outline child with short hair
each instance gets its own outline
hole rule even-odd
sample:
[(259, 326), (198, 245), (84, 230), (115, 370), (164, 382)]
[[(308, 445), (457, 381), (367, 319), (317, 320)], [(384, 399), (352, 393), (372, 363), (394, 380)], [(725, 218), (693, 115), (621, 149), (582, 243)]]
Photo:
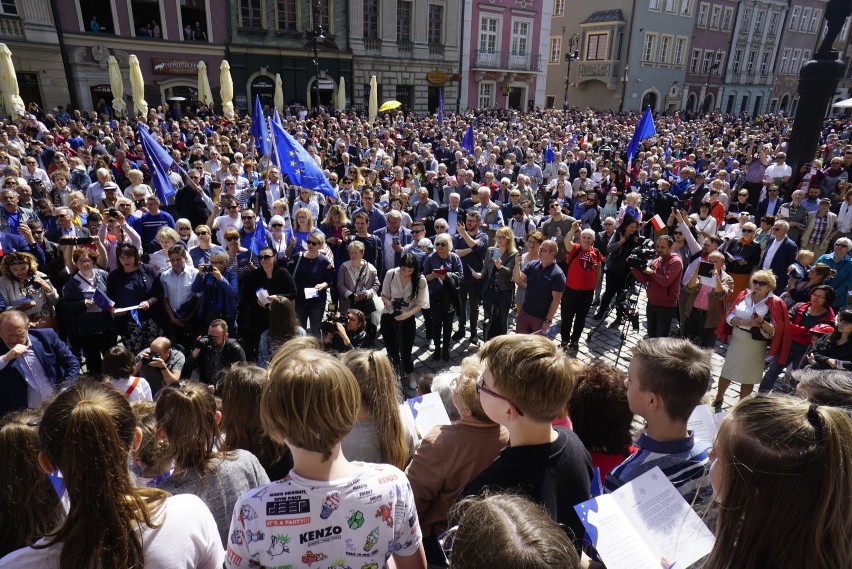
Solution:
[(578, 549), (585, 530), (572, 506), (589, 499), (592, 470), (590, 457), (577, 435), (563, 427), (552, 427), (551, 422), (559, 416), (570, 397), (578, 372), (578, 364), (548, 339), (537, 335), (508, 335), (495, 338), (485, 343), (479, 353), (484, 368), (476, 386), (484, 412), (491, 420), (504, 426), (509, 432), (510, 443), (492, 464), (470, 482), (461, 492), (459, 498), (481, 494), (485, 489), (516, 492), (543, 506), (553, 520), (561, 524)]
[(651, 338), (638, 343), (634, 349), (625, 382), (630, 410), (646, 420), (646, 429), (636, 442), (638, 450), (610, 472), (605, 481), (606, 490), (611, 492), (644, 473), (658, 466), (689, 503), (699, 494), (704, 498), (710, 495), (709, 485), (701, 486), (702, 479), (709, 470), (708, 451), (711, 445), (709, 441), (695, 440), (693, 434), (687, 430), (687, 422), (709, 387), (711, 376), (710, 354), (684, 339), (668, 338)]
[(260, 412), (265, 431), (278, 443), (287, 444), (293, 455), (294, 467), (285, 479), (245, 492), (236, 503), (228, 536), (226, 567), (310, 565), (320, 562), (322, 567), (385, 567), (391, 554), (398, 569), (425, 569), (426, 563), (413, 493), (405, 475), (393, 466), (348, 461), (341, 451), (341, 442), (357, 421), (361, 398), (358, 382), (342, 362), (331, 355), (312, 349), (297, 351), (280, 350), (270, 363), (268, 383), (263, 388)]

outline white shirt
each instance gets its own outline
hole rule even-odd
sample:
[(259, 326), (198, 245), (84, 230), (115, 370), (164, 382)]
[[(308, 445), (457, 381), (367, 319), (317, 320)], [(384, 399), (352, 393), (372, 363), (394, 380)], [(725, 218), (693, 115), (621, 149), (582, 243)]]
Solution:
[(780, 165), (774, 162), (765, 168), (764, 178), (769, 179), (771, 183), (776, 178), (781, 178), (792, 175), (792, 167), (784, 163)]
[(835, 227), (839, 233), (848, 233), (852, 232), (852, 206), (850, 206), (849, 202), (844, 200), (841, 204), (838, 213)]
[(145, 379), (140, 377), (138, 382), (128, 396), (128, 392), (136, 377), (130, 377), (122, 379), (114, 379), (109, 382), (115, 389), (127, 397), (130, 402), (137, 401), (152, 401), (152, 393), (149, 383)]
[(766, 252), (764, 262), (761, 268), (766, 269), (770, 269), (772, 261), (780, 246), (783, 240), (773, 239)]
[(219, 243), (224, 246), (226, 243), (224, 236), (225, 232), (230, 229), (240, 230), (242, 226), (239, 214), (234, 218), (227, 214), (225, 215), (215, 218), (213, 223), (214, 227), (213, 227), (217, 232), (217, 238)]
[(191, 286), (198, 272), (191, 264), (189, 260), (181, 273), (176, 273), (171, 267), (160, 275), (160, 278), (164, 291), (165, 298), (168, 299), (173, 311), (177, 311), (183, 303), (187, 301), (193, 294), (191, 291)]
[[(37, 408), (41, 403), (55, 395), (56, 391), (55, 388), (48, 378), (46, 373), (41, 363), (33, 350), (31, 341), (28, 336), (28, 350), (16, 359), (20, 360), (24, 378), (27, 384), (28, 389), (27, 396), (29, 408)], [(15, 361), (7, 362), (2, 358), (0, 358), (0, 370), (5, 369), (6, 365), (10, 365)]]
[(742, 320), (751, 320), (755, 313), (765, 318), (769, 310), (767, 300), (774, 295), (770, 293), (762, 300), (755, 304), (753, 301), (753, 294), (749, 294), (744, 297), (727, 316), (726, 320), (728, 324), (732, 324), (733, 318), (738, 318)]

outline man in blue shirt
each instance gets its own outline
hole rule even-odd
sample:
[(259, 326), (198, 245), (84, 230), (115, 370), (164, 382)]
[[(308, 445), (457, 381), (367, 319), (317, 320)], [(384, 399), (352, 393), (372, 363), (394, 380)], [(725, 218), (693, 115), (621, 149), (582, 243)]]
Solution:
[(155, 196), (148, 196), (146, 199), (146, 205), (148, 212), (144, 214), (139, 218), (138, 227), (134, 227), (140, 234), (142, 242), (143, 248), (150, 253), (154, 252), (161, 247), (156, 242), (156, 234), (160, 227), (167, 226), (173, 229), (175, 228), (175, 222), (172, 216), (168, 213), (160, 210), (160, 200)]

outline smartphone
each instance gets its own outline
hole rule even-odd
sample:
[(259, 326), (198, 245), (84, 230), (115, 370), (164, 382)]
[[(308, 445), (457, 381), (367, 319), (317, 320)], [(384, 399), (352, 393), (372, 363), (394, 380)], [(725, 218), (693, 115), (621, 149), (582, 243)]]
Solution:
[(499, 249), (495, 247), (492, 251), (492, 260), (496, 261), (496, 260), (500, 258), (500, 253)]
[(713, 262), (705, 261), (701, 261), (698, 268), (698, 273), (699, 277), (708, 277), (713, 274), (714, 266)]

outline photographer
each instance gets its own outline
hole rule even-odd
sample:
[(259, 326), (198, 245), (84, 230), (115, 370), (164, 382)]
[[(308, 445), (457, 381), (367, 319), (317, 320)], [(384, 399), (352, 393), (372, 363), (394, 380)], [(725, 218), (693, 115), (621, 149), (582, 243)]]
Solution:
[(137, 354), (133, 375), (143, 377), (148, 383), (154, 398), (162, 388), (175, 384), (179, 381), (186, 359), (184, 354), (172, 345), (172, 341), (164, 337), (158, 337), (151, 342), (150, 347)]
[(704, 348), (714, 348), (717, 337), (715, 331), (724, 313), (725, 300), (733, 287), (733, 278), (725, 272), (725, 257), (720, 251), (713, 251), (692, 275), (679, 294), (681, 336)]
[(228, 326), (224, 320), (218, 319), (210, 323), (206, 336), (198, 337), (191, 355), (191, 362), (192, 368), (191, 377), (209, 386), (216, 386), (221, 374), (229, 368), (232, 364), (246, 361), (245, 353), (239, 343), (228, 336)]
[[(326, 350), (342, 353), (356, 349), (367, 348), (369, 342), (366, 331), (366, 317), (362, 311), (355, 309), (349, 309), (345, 316), (341, 316), (336, 319), (328, 319), (323, 322), (323, 343)], [(345, 319), (345, 323), (340, 321)]]
[[(642, 241), (639, 222), (627, 214), (618, 228), (613, 234), (607, 247), (606, 276), (606, 287), (599, 308), (592, 318), (595, 320), (603, 319), (610, 304), (619, 292), (628, 288), (632, 283), (632, 277), (627, 263), (627, 259), (633, 251)], [(617, 311), (617, 319), (613, 325), (618, 325), (623, 317), (621, 306), (619, 302), (616, 307)]]
[(209, 255), (209, 264), (199, 263), (198, 272), (192, 284), (192, 292), (200, 296), (198, 308), (194, 318), (190, 320), (197, 335), (202, 334), (212, 320), (219, 318), (224, 319), (231, 328), (235, 327), (237, 313), (238, 291), (238, 276), (227, 268), (228, 256), (224, 251), (217, 250)]
[(683, 270), (683, 264), (679, 255), (672, 254), (671, 249), (673, 241), (671, 237), (665, 235), (658, 238), (656, 242), (656, 251), (658, 256), (643, 270), (631, 267), (631, 272), (639, 283), (648, 283), (647, 294), (648, 299), (646, 313), (648, 334), (649, 338), (668, 337), (672, 318), (673, 318), (680, 288), (680, 280)]
[(428, 289), (425, 277), (421, 275), (416, 259), (408, 253), (400, 260), (400, 266), (387, 272), (381, 291), (384, 308), (381, 319), (381, 330), (388, 355), (398, 374), (406, 374), (407, 386), (412, 390), (416, 389), (417, 383), (414, 376), (414, 367), (412, 353), (415, 335), (415, 315), (423, 309), (429, 307)]

